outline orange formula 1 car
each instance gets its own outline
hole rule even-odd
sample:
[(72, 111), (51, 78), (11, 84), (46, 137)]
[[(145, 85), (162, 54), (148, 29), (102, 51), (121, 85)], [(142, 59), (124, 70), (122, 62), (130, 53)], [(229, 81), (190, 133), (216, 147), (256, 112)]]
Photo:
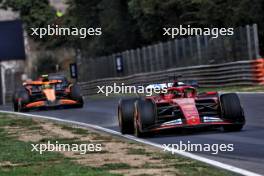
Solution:
[(24, 83), (22, 87), (15, 92), (13, 96), (13, 103), (14, 111), (22, 112), (34, 109), (63, 106), (68, 107), (72, 107), (83, 108), (83, 99), (80, 92), (78, 85), (69, 83), (67, 79), (63, 76), (51, 76), (43, 75), (39, 80), (33, 81), (28, 81)]

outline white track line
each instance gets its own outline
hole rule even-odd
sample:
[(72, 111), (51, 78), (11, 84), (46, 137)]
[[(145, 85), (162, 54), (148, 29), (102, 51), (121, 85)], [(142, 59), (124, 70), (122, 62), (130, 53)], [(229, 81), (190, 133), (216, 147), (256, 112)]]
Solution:
[[(61, 119), (53, 117), (47, 116), (37, 115), (22, 113), (8, 111), (4, 111), (0, 110), (0, 113), (5, 113), (10, 114), (19, 115), (36, 118), (47, 119), (56, 121), (61, 122), (74, 124), (94, 129), (119, 136), (135, 141), (152, 146), (159, 148), (163, 150), (163, 149), (162, 145), (155, 143), (142, 139), (140, 139), (130, 135), (123, 135), (119, 132), (105, 128), (99, 126), (75, 121)], [(222, 163), (214, 160), (203, 157), (187, 152), (181, 151), (171, 148), (170, 148), (172, 153), (173, 152), (179, 155), (192, 159), (197, 160), (210, 165), (226, 170), (243, 175), (248, 176), (262, 176), (262, 175), (243, 169), (227, 164)]]
[[(249, 95), (253, 95), (256, 94), (254, 95), (264, 94), (264, 92), (228, 92), (222, 91), (218, 91), (218, 93), (222, 93), (226, 94), (230, 93), (243, 94)], [(264, 86), (263, 87), (264, 89)]]
[(264, 94), (264, 92), (236, 92), (234, 93), (241, 94), (247, 94), (251, 95), (256, 94)]

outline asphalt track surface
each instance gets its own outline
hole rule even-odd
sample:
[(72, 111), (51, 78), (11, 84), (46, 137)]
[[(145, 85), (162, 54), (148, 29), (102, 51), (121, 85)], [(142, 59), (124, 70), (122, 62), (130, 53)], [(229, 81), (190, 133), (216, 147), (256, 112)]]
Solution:
[[(201, 156), (235, 166), (244, 169), (264, 175), (264, 112), (263, 114), (264, 106), (264, 94), (240, 94), (239, 96), (245, 112), (246, 120), (247, 122), (242, 132), (224, 132), (220, 129), (192, 130), (188, 130), (180, 131), (176, 130), (163, 132), (162, 134), (157, 134), (151, 137), (145, 139), (159, 144), (179, 144), (181, 140), (184, 144), (187, 144), (189, 140), (192, 144), (234, 144), (234, 152), (221, 152), (215, 155), (207, 152), (203, 152), (195, 153)], [(109, 98), (105, 99), (88, 99), (85, 104), (84, 108), (80, 109), (65, 109), (42, 111), (29, 112), (32, 114), (42, 115), (54, 117), (67, 120), (71, 120), (81, 122), (98, 125), (112, 130), (119, 131), (117, 117), (117, 105), (120, 98)], [(1, 110), (12, 110), (10, 106), (6, 106), (4, 107), (0, 107)]]

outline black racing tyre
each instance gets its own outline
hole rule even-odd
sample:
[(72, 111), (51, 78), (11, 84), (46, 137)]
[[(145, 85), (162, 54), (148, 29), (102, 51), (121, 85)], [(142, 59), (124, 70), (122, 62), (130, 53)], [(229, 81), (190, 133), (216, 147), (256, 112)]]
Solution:
[(78, 101), (78, 107), (81, 107), (79, 108), (83, 107), (84, 102), (83, 101), (83, 96), (82, 98), (80, 87), (76, 84), (75, 84), (71, 86), (70, 92), (70, 96), (73, 100)]
[(17, 112), (25, 112), (26, 111), (23, 107), (22, 102), (20, 99), (17, 103)]
[(19, 89), (14, 93), (13, 98), (13, 105), (14, 111), (18, 112), (22, 112), (26, 110), (22, 107), (25, 107), (23, 106), (30, 102), (30, 97), (26, 89), (24, 87), (20, 89)]
[(82, 97), (78, 102), (77, 108), (78, 107), (79, 108), (83, 108), (84, 104), (83, 99)]
[(15, 91), (12, 98), (13, 106), (13, 108), (15, 112), (18, 112), (18, 91)]
[(222, 108), (222, 115), (223, 119), (229, 120), (234, 124), (230, 125), (227, 125), (223, 126), (224, 130), (227, 131), (241, 131), (245, 123), (245, 119), (243, 109), (242, 109), (238, 95), (234, 93), (228, 93), (230, 94), (225, 94), (221, 95), (220, 99)]
[(75, 100), (80, 100), (78, 99), (82, 98), (80, 88), (77, 84), (73, 84), (70, 89), (70, 94), (71, 98)]
[(15, 101), (14, 100), (13, 105), (14, 112), (18, 112), (19, 111), (18, 107), (18, 103), (19, 102)]
[[(143, 137), (146, 135), (145, 130), (147, 128), (155, 124), (156, 122), (157, 116), (156, 105), (150, 100), (137, 100), (135, 104), (135, 115), (136, 117), (134, 119), (134, 132), (135, 136), (139, 137)], [(137, 119), (139, 120), (136, 120)]]
[(134, 130), (134, 111), (135, 105), (134, 105), (137, 100), (137, 98), (133, 98), (129, 99), (123, 99), (119, 101), (118, 110), (118, 118), (120, 130), (122, 134), (133, 134)]

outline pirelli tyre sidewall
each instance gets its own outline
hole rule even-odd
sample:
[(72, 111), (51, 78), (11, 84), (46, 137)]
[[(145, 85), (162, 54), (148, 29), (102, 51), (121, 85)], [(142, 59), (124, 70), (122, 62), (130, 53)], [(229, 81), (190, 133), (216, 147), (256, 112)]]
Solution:
[(137, 100), (135, 104), (135, 108), (134, 127), (134, 132), (135, 136), (140, 137), (144, 137), (150, 134), (146, 130), (147, 128), (153, 126), (151, 125), (155, 125), (157, 117), (156, 105), (152, 100), (146, 99), (139, 99), (141, 100)]
[(134, 120), (135, 102), (139, 99), (137, 98), (131, 98), (129, 99), (122, 99), (119, 101), (118, 108), (118, 118), (120, 130), (122, 134), (133, 134), (134, 130)]
[(220, 97), (222, 118), (229, 121), (234, 124), (222, 126), (226, 132), (227, 131), (240, 131), (243, 127), (245, 123), (245, 121), (244, 112), (239, 99), (238, 95), (235, 93), (229, 93), (227, 94), (222, 94)]

